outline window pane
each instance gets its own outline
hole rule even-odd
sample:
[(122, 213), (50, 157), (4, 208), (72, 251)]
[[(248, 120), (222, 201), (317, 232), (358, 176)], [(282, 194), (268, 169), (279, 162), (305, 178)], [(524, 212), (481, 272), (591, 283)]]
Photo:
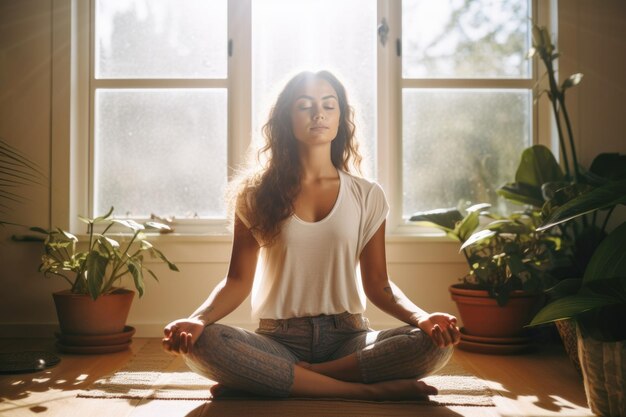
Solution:
[(505, 0), (501, 1), (485, 0), (402, 0), (402, 73), (404, 78), (531, 78), (531, 62), (525, 58), (530, 46), (530, 19), (531, 13), (529, 0)]
[(113, 204), (116, 215), (134, 217), (148, 217), (152, 213), (162, 216), (213, 218), (225, 216), (224, 193), (227, 177), (227, 94), (225, 89), (135, 90), (100, 89), (96, 91), (95, 112), (95, 180), (94, 203), (95, 214), (105, 213)]
[(182, 3), (177, 0), (96, 0), (95, 49), (95, 78), (225, 78), (227, 73), (227, 0), (186, 0)]
[(370, 176), (375, 172), (376, 110), (376, 0), (265, 0), (252, 2), (253, 82), (253, 125), (258, 138), (261, 125), (266, 121), (270, 108), (290, 77), (303, 70), (315, 71), (325, 69), (334, 73), (346, 87), (351, 105), (355, 108), (357, 129), (356, 134), (367, 159), (364, 163), (364, 174)]
[(496, 191), (498, 187), (513, 179), (523, 149), (531, 144), (531, 112), (532, 96), (530, 90), (456, 90), (404, 89), (403, 94), (403, 216), (407, 218), (416, 211), (458, 206), (462, 202), (488, 202), (501, 209), (504, 202), (497, 198)]

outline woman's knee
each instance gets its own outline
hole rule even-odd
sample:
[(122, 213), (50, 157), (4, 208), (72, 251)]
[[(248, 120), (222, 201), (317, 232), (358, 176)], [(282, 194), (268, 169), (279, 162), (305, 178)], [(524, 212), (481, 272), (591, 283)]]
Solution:
[(218, 324), (212, 324), (205, 327), (203, 331), (195, 343), (190, 353), (186, 355), (186, 360), (191, 362), (200, 367), (205, 369), (221, 362), (219, 357), (227, 351), (224, 344), (229, 328), (226, 326)]
[(424, 358), (420, 371), (421, 377), (435, 373), (445, 366), (448, 363), (452, 356), (454, 349), (453, 345), (449, 345), (444, 347), (439, 347), (431, 338), (431, 342), (428, 346), (428, 349), (422, 352)]
[(419, 330), (411, 333), (410, 337), (415, 341), (417, 349), (415, 360), (413, 361), (415, 376), (422, 377), (435, 373), (446, 365), (452, 357), (454, 347), (450, 345), (443, 347), (438, 346), (425, 332)]

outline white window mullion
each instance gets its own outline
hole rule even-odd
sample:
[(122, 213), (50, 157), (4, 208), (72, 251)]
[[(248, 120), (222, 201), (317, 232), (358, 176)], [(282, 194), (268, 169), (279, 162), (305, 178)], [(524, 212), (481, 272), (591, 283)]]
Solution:
[(389, 27), (386, 44), (383, 46), (378, 38), (378, 84), (377, 88), (378, 94), (378, 135), (377, 152), (378, 156), (377, 167), (378, 180), (385, 190), (390, 206), (387, 229), (387, 233), (397, 233), (397, 226), (402, 222), (401, 204), (402, 188), (401, 165), (397, 162), (401, 161), (401, 98), (400, 92), (401, 58), (397, 52), (397, 44), (401, 38), (401, 2), (392, 0), (379, 0), (378, 5), (378, 25), (385, 19)]
[[(559, 148), (558, 132), (556, 130), (556, 125), (549, 101), (546, 97), (542, 97), (534, 107), (534, 123), (533, 127), (535, 134), (535, 143), (541, 144), (553, 149), (553, 153), (558, 160), (560, 160), (561, 154)], [(545, 1), (533, 0), (533, 8), (536, 21), (538, 25), (547, 27), (550, 33), (554, 36), (552, 40), (555, 44), (559, 41), (555, 36), (558, 31), (557, 4), (557, 0), (549, 0)], [(533, 67), (534, 80), (538, 80), (542, 78), (546, 70), (538, 57), (535, 57)], [(558, 59), (554, 63), (558, 70)], [(547, 82), (544, 78), (544, 86)], [(559, 50), (557, 44), (557, 51)]]
[(244, 162), (248, 148), (251, 142), (252, 123), (252, 75), (251, 0), (238, 0), (228, 2), (228, 37), (231, 47), (228, 63), (228, 158), (229, 179), (236, 175), (237, 167)]
[[(397, 3), (402, 9), (402, 20), (406, 26), (404, 38), (400, 92), (403, 117), (400, 126), (400, 145), (397, 162), (402, 172), (402, 181), (393, 181), (402, 187), (395, 204), (401, 207), (402, 215), (398, 220), (398, 231), (422, 234), (401, 218), (415, 211), (457, 206), (469, 202), (490, 202), (502, 209), (503, 204), (494, 192), (500, 183), (512, 177), (522, 148), (534, 142), (537, 133), (530, 92), (536, 79), (528, 63), (523, 60), (526, 50), (499, 48), (493, 38), (485, 37), (484, 29), (503, 36), (496, 42), (523, 42), (528, 47), (528, 38), (520, 39), (521, 27), (530, 28), (526, 16), (495, 3), (478, 10), (479, 2), (469, 4), (467, 9), (459, 9), (459, 5), (443, 1), (435, 8), (422, 1), (405, 0)], [(468, 29), (472, 18), (481, 15), (486, 18), (484, 27)], [(527, 12), (536, 18), (535, 7), (537, 1), (529, 1)], [(503, 25), (503, 18), (515, 19), (510, 23), (520, 26)], [(466, 55), (470, 50), (474, 55)]]

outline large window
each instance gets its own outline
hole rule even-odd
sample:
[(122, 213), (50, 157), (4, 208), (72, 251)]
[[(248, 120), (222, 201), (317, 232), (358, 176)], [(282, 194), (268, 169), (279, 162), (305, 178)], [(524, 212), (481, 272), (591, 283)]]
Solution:
[(524, 57), (530, 45), (529, 16), (535, 16), (531, 0), (484, 1), (480, 0), (210, 0), (91, 0), (89, 101), (90, 173), (87, 196), (90, 214), (100, 214), (115, 206), (117, 216), (144, 218), (154, 214), (173, 217), (199, 230), (208, 225), (223, 225), (226, 214), (223, 196), (229, 179), (244, 160), (248, 146), (257, 147), (260, 133), (274, 99), (288, 78), (301, 70), (329, 69), (343, 81), (356, 114), (357, 132), (365, 158), (364, 175), (381, 181), (396, 213), (388, 230), (397, 230), (414, 211), (459, 205), (465, 201), (497, 203), (495, 189), (513, 177), (520, 151), (534, 141), (536, 120), (532, 105), (533, 67)]
[(253, 127), (258, 136), (259, 129), (267, 118), (269, 110), (280, 90), (291, 76), (302, 70), (330, 70), (340, 79), (346, 88), (350, 102), (355, 109), (358, 139), (361, 145), (360, 150), (365, 154), (364, 175), (375, 176), (376, 124), (376, 92), (377, 65), (376, 48), (376, 0), (308, 0), (304, 1), (282, 0), (252, 1), (252, 31)]
[(227, 0), (187, 0), (183, 3), (169, 0), (95, 0), (92, 91), (93, 115), (93, 151), (92, 209), (95, 214), (106, 213), (112, 205), (119, 217), (148, 218), (152, 213), (180, 218), (224, 218), (223, 195), (227, 181)]
[(415, 211), (462, 205), (466, 202), (485, 202), (500, 205), (495, 189), (513, 178), (520, 152), (532, 143), (532, 62), (524, 58), (530, 47), (530, 2), (513, 0), (497, 2), (481, 0), (467, 1), (442, 0), (435, 2), (427, 0), (402, 0), (402, 142), (403, 218), (409, 217)]

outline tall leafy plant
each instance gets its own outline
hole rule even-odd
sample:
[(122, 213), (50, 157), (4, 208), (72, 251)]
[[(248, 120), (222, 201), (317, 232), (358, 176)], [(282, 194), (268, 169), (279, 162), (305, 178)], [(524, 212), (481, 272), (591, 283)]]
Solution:
[[(533, 25), (533, 47), (529, 53), (529, 57), (538, 57), (546, 68), (547, 87), (536, 91), (537, 100), (544, 95), (549, 99), (556, 124), (560, 147), (561, 165), (557, 162), (551, 151), (542, 145), (535, 145), (523, 151), (514, 182), (506, 184), (498, 190), (498, 194), (515, 202), (541, 208), (546, 217), (559, 207), (571, 200), (611, 181), (626, 178), (626, 156), (613, 153), (604, 153), (597, 156), (587, 170), (579, 164), (570, 118), (566, 104), (566, 93), (583, 80), (583, 74), (577, 73), (566, 78), (560, 85), (557, 81), (556, 64), (559, 55), (546, 28)], [(589, 216), (582, 216), (571, 222), (561, 223), (557, 226), (565, 242), (564, 248), (569, 251), (570, 263), (559, 273), (564, 276), (576, 276), (581, 279), (595, 249), (606, 236), (606, 229), (614, 209), (610, 208), (602, 211), (591, 211)]]
[(533, 47), (529, 55), (539, 57), (545, 66), (549, 86), (537, 93), (537, 98), (546, 95), (550, 101), (556, 123), (562, 160), (560, 166), (548, 148), (537, 145), (524, 151), (513, 183), (506, 184), (497, 191), (507, 199), (541, 208), (544, 220), (539, 230), (556, 229), (569, 245), (563, 245), (570, 255), (571, 265), (560, 272), (565, 279), (548, 291), (554, 298), (533, 320), (532, 326), (566, 318), (576, 317), (586, 332), (604, 340), (623, 340), (626, 336), (623, 323), (626, 316), (626, 221), (608, 233), (609, 220), (617, 206), (626, 204), (626, 156), (615, 153), (603, 153), (596, 156), (588, 170), (579, 164), (570, 119), (565, 102), (566, 92), (581, 82), (583, 75), (579, 73), (570, 76), (558, 85), (554, 62), (559, 58), (546, 28), (533, 25)]

